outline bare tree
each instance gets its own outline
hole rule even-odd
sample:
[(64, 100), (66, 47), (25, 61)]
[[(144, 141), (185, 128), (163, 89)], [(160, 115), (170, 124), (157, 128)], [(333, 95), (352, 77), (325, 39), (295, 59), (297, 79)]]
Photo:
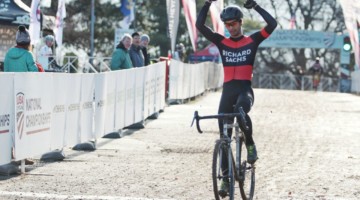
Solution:
[[(257, 1), (270, 12), (273, 13), (279, 24), (278, 28), (282, 29), (286, 29), (290, 21), (292, 14), (294, 14), (296, 18), (295, 28), (301, 30), (308, 30), (330, 32), (342, 32), (345, 28), (344, 20), (341, 7), (336, 0), (271, 0), (267, 1)], [(323, 57), (327, 71), (327, 76), (334, 76), (334, 72), (336, 67), (334, 63), (338, 62), (339, 54), (336, 50), (322, 49), (259, 49), (258, 65), (265, 65), (269, 68), (271, 72), (278, 72), (295, 71), (291, 68), (298, 66), (301, 66), (302, 70), (306, 72), (306, 66), (308, 66), (309, 60), (312, 60), (315, 56)], [(290, 60), (283, 57), (293, 57)], [(334, 55), (336, 56), (329, 56), (329, 54)]]

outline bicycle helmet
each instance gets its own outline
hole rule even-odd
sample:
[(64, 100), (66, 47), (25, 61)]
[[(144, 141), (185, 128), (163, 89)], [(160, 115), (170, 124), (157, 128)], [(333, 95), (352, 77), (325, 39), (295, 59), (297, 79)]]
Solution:
[(223, 10), (220, 15), (220, 17), (223, 22), (231, 20), (235, 20), (239, 21), (243, 18), (243, 14), (240, 8), (241, 7), (239, 7), (235, 5), (230, 5), (223, 9)]

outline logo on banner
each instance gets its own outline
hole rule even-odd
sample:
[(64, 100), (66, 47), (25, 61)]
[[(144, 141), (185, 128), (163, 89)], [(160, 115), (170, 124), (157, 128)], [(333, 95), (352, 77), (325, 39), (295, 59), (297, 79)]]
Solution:
[(16, 94), (16, 124), (17, 132), (19, 136), (20, 140), (21, 139), (23, 134), (24, 128), (24, 120), (25, 102), (25, 97), (24, 93), (20, 92)]

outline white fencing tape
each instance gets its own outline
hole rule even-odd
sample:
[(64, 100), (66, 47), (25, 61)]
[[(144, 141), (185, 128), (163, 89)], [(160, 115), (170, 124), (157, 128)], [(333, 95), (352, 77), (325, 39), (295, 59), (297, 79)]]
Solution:
[(14, 73), (0, 73), (0, 85), (3, 86), (0, 93), (0, 150), (0, 165), (8, 163), (11, 161), (12, 136), (14, 133), (14, 121), (15, 117), (13, 108), (14, 106), (14, 94), (13, 96), (14, 90)]

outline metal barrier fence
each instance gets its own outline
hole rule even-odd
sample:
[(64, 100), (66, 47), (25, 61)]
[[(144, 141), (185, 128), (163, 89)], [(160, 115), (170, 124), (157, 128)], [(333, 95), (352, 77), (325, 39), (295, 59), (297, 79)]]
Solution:
[[(288, 74), (290, 75), (278, 74), (254, 74), (252, 82), (253, 87), (256, 88), (280, 89), (291, 90), (313, 90), (313, 81), (312, 76), (299, 76)], [(336, 78), (322, 77), (318, 89), (320, 91), (339, 92), (340, 84), (340, 79)]]

